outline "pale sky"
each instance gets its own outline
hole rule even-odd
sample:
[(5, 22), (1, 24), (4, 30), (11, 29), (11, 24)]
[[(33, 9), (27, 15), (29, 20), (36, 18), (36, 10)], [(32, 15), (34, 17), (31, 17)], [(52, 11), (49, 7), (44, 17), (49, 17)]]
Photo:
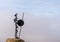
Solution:
[(0, 42), (4, 42), (7, 38), (11, 38), (14, 37), (14, 33), (15, 27), (13, 19), (14, 19), (14, 14), (17, 13), (18, 13), (19, 20), (21, 18), (23, 11), (25, 14), (24, 19), (25, 23), (22, 29), (22, 31), (21, 38), (25, 40), (27, 42), (60, 42), (60, 11), (59, 13), (60, 9), (60, 0), (0, 0)]

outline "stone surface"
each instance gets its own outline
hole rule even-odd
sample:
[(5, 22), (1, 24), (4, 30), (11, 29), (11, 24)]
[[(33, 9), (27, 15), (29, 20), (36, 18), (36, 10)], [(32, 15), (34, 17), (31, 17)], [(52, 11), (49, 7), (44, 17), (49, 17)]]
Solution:
[(17, 39), (13, 38), (9, 38), (5, 41), (8, 42), (26, 42), (22, 39)]

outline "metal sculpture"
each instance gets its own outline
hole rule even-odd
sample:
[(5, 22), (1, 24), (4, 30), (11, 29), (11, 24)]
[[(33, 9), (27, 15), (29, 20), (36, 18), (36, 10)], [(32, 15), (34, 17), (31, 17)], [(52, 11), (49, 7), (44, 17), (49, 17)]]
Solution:
[[(23, 17), (24, 19), (24, 12), (21, 20), (20, 18), (18, 21), (17, 14), (16, 12), (14, 21), (15, 23), (15, 38), (9, 38), (5, 41), (8, 42), (26, 42), (24, 40), (20, 38), (22, 26), (24, 25)], [(20, 26), (19, 36), (17, 36), (18, 34), (18, 26)]]
[[(21, 20), (20, 18), (18, 21), (17, 14), (16, 12), (14, 21), (15, 23), (15, 38), (20, 38), (22, 26), (24, 25), (23, 17), (24, 19), (24, 12)], [(17, 36), (18, 30), (18, 26), (20, 26), (19, 37)]]

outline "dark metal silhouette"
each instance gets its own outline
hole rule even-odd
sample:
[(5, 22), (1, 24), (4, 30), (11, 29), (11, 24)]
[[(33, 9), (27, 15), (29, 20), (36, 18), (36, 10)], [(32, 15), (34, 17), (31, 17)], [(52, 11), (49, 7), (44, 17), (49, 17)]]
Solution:
[(23, 26), (24, 25), (24, 21), (20, 19), (20, 21), (19, 19), (17, 23), (19, 26)]
[[(24, 19), (24, 12), (22, 18), (22, 19), (17, 20), (18, 18), (17, 19), (17, 14), (16, 12), (14, 21), (15, 23), (15, 38), (20, 38), (22, 26), (24, 25), (23, 17)], [(18, 30), (18, 26), (20, 26), (19, 37), (17, 36)]]

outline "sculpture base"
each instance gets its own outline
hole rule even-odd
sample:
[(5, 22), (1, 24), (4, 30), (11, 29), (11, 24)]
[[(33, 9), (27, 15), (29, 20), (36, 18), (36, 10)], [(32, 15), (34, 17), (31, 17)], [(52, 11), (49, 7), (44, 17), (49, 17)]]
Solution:
[(8, 42), (26, 42), (22, 39), (19, 39), (13, 38), (9, 38), (5, 41)]

